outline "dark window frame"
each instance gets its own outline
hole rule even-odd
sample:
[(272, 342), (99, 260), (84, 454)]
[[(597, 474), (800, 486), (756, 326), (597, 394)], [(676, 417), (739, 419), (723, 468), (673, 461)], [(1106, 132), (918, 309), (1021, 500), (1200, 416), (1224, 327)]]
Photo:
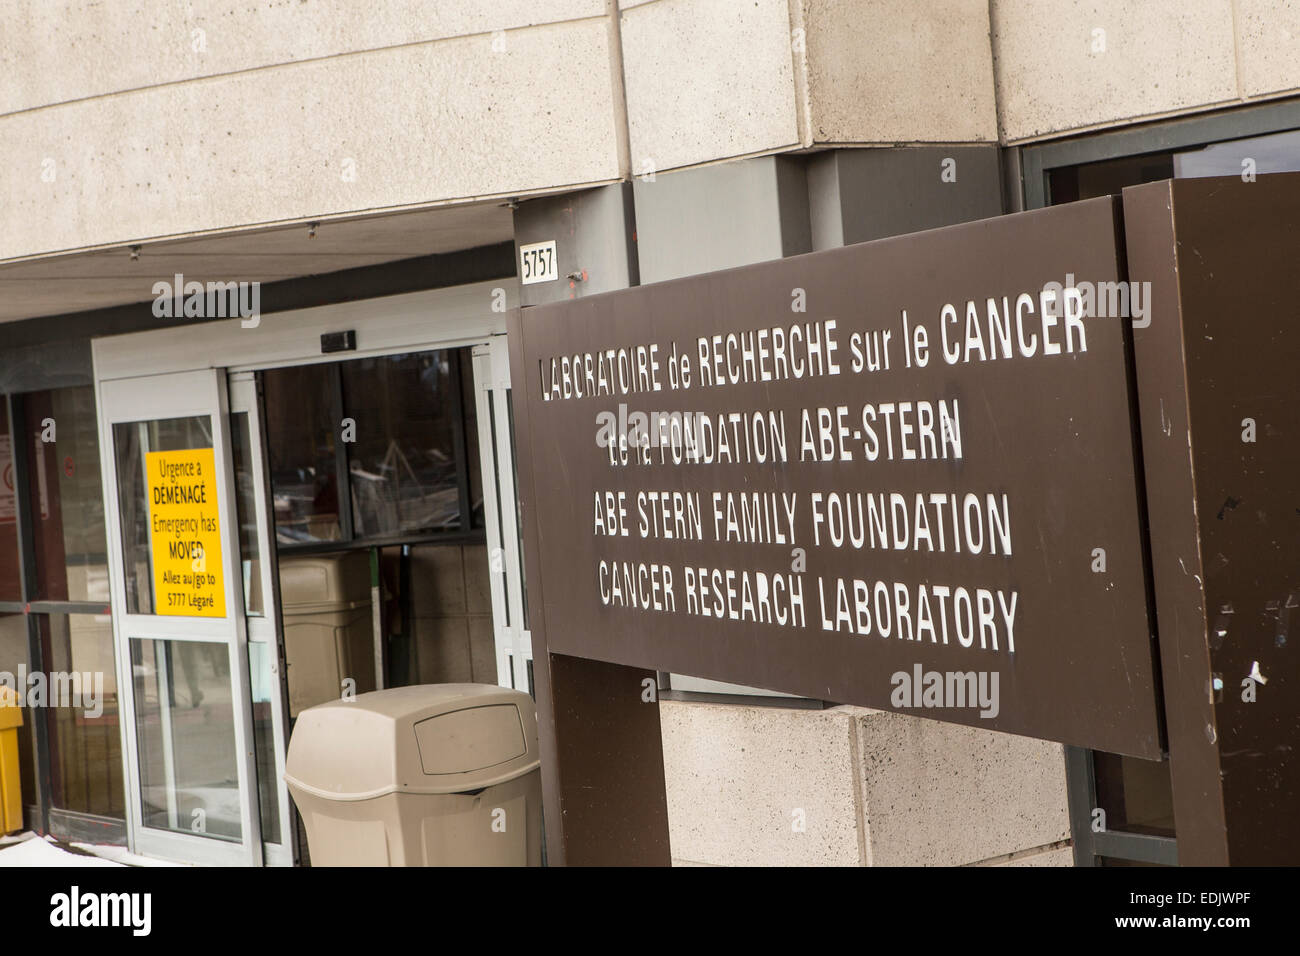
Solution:
[(1177, 152), (1228, 141), (1291, 131), (1300, 129), (1300, 97), (1169, 120), (1151, 122), (1099, 133), (1083, 134), (1039, 144), (1028, 144), (1018, 147), (1021, 168), (1023, 208), (1029, 210), (1051, 205), (1049, 173), (1060, 168), (1164, 152)]

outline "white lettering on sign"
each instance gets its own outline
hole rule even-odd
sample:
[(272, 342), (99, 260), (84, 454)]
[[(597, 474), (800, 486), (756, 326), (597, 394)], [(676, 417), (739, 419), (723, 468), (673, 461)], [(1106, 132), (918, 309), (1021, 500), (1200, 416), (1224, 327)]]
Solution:
[[(944, 304), (928, 324), (903, 310), (890, 327), (846, 328), (837, 318), (716, 333), (684, 341), (650, 342), (550, 356), (539, 363), (541, 400), (555, 402), (703, 389), (925, 367), (935, 351), (946, 364), (1038, 360), (1088, 351), (1077, 289), (1058, 292), (1024, 293)], [(1007, 557), (1014, 555), (1011, 496), (999, 489), (956, 487), (913, 490), (828, 485), (811, 491), (682, 490), (668, 477), (662, 485), (626, 490), (599, 488), (592, 497), (592, 533), (603, 540), (632, 539), (862, 551)], [(954, 581), (902, 581), (805, 574), (806, 567), (745, 568), (600, 557), (594, 570), (600, 602), (609, 607), (871, 636), (1014, 655), (1018, 590)], [(955, 395), (876, 394), (857, 404), (799, 408), (796, 418), (775, 407), (706, 412), (667, 403), (670, 411), (599, 405), (595, 417), (596, 443), (610, 469), (647, 468), (657, 474), (685, 465), (776, 465), (947, 461), (958, 464), (966, 458), (962, 400)], [(524, 283), (554, 278), (554, 242), (522, 247)]]

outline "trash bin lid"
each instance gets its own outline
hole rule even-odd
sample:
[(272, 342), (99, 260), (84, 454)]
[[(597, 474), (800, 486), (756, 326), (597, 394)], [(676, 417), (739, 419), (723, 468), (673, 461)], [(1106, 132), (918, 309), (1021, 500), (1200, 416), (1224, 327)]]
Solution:
[(287, 557), (279, 561), (279, 578), (282, 608), (285, 614), (310, 613), (355, 607), (370, 602), (370, 569), (368, 553), (363, 550), (322, 555)]
[(343, 801), (368, 799), (394, 792), (433, 794), (473, 791), (521, 776), (538, 768), (535, 704), (527, 694), (495, 685), (443, 684), (396, 688), (358, 695), (354, 701), (333, 701), (300, 711), (290, 742), (284, 779), (291, 785), (324, 798)]

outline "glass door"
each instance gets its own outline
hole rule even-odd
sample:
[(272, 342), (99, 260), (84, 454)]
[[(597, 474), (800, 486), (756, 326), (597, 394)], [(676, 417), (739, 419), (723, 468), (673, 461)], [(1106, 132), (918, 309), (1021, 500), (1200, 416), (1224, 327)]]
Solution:
[(273, 522), (273, 509), (266, 463), (263, 399), (259, 382), (253, 372), (242, 372), (229, 375), (230, 429), (237, 519), (240, 581), (247, 632), (249, 681), (257, 772), (257, 789), (264, 859), (266, 865), (294, 865), (297, 828), (292, 823), (290, 799), (283, 777), (288, 735), (287, 691), (283, 637), (280, 616), (279, 579)]
[(484, 498), (484, 507), (499, 684), (533, 693), (531, 633), (528, 628), (528, 607), (524, 574), (514, 459), (514, 426), (506, 336), (500, 335), (473, 350), (475, 390)]
[(207, 370), (99, 382), (99, 407), (106, 516), (108, 520), (113, 631), (118, 663), (123, 746), (127, 759), (127, 815), (130, 846), (136, 853), (203, 864), (257, 866), (263, 861), (263, 837), (257, 797), (257, 767), (245, 608), (246, 575), (241, 557), (227, 386), (223, 370)]

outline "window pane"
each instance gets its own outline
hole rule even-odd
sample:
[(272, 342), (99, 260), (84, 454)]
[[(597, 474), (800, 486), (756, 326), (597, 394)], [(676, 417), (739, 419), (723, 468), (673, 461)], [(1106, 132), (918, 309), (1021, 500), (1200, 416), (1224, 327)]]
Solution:
[(281, 842), (279, 821), (278, 780), (274, 743), (272, 682), (275, 678), (271, 670), (271, 661), (274, 651), (269, 645), (259, 642), (248, 642), (248, 647), (254, 740), (258, 780), (258, 794), (263, 842), (277, 844)]
[(94, 390), (88, 386), (37, 392), (25, 396), (27, 434), (33, 436), (34, 450), (29, 477), (31, 499), (35, 509), (34, 524), (38, 577), (35, 598), (56, 601), (109, 601), (106, 543)]
[[(524, 561), (523, 522), (523, 510), (519, 505), (519, 500), (510, 503), (515, 507), (518, 555), (519, 559), (518, 573), (521, 584), (523, 612), (523, 628), (529, 630), (529, 605)], [(506, 392), (506, 400), (510, 445), (511, 449), (517, 449), (513, 403), (513, 389)], [(517, 458), (512, 453), (512, 467), (513, 483), (517, 493), (519, 486), (519, 478), (517, 468)]]
[[(161, 612), (155, 609), (151, 555), (151, 530), (148, 505), (147, 454), (151, 452), (212, 448), (211, 419), (206, 416), (114, 424), (114, 440), (122, 534), (127, 613), (153, 614)], [(221, 554), (207, 556), (210, 562), (221, 562)]]
[(130, 643), (135, 684), (136, 733), (139, 751), (142, 820), (146, 826), (233, 840), (241, 839), (241, 822), (228, 647), (221, 643), (132, 639)]
[[(1178, 178), (1193, 178), (1215, 176), (1241, 176), (1248, 168), (1257, 174), (1300, 171), (1300, 131), (1291, 131), (1264, 136), (1232, 140), (1174, 154), (1174, 175)], [(1242, 165), (1247, 160), (1252, 161), (1250, 167)]]
[[(42, 616), (42, 635), (49, 668), (55, 675), (78, 675), (79, 703), (53, 698), (45, 715), (50, 736), (52, 800), (56, 808), (122, 818), (125, 812), (118, 702), (111, 619), (109, 615), (74, 614)], [(62, 682), (51, 679), (51, 688)]]
[(16, 513), (16, 501), (11, 441), (7, 405), (0, 403), (0, 600), (22, 601)]
[(447, 350), (351, 361), (342, 365), (346, 417), (355, 421), (355, 441), (349, 447), (354, 525), (357, 536), (383, 536), (421, 531), (450, 530), (461, 528), (459, 466), (455, 438), (459, 398), (452, 362), (456, 354)]
[(262, 572), (256, 521), (255, 479), (251, 471), (251, 443), (249, 417), (245, 411), (231, 414), (231, 431), (232, 455), (235, 478), (237, 514), (243, 591), (246, 615), (263, 617)]
[[(503, 520), (503, 514), (510, 503), (503, 500), (502, 487), (500, 480), (500, 463), (495, 455), (499, 444), (498, 427), (502, 416), (501, 407), (497, 391), (493, 390), (488, 392), (487, 403), (490, 446), (493, 451), (494, 470), (491, 477), (493, 484), (496, 507), (496, 522), (498, 530), (498, 540), (490, 542), (490, 547), (502, 556), (506, 553), (504, 536), (506, 532), (506, 526)], [(511, 619), (511, 578), (504, 567), (504, 557), (501, 558), (502, 565), (498, 570), (496, 559), (492, 559), (493, 573), (501, 573), (504, 592), (504, 626), (509, 627), (513, 626)]]
[[(20, 694), (20, 704), (24, 706), (26, 689), (16, 680), (20, 667), (26, 669), (30, 665), (27, 616), (23, 614), (0, 614), (0, 671), (15, 677), (9, 684)], [(36, 804), (34, 764), (32, 742), (31, 710), (23, 710), (23, 726), (16, 729), (19, 747), (19, 781), (23, 805)]]
[(1095, 751), (1093, 755), (1098, 804), (1106, 812), (1106, 829), (1164, 836), (1175, 836), (1170, 770), (1168, 761), (1151, 761)]
[(1051, 205), (1108, 195), (1119, 195), (1124, 187), (1174, 177), (1173, 155), (1165, 152), (1109, 160), (1052, 170), (1049, 175)]
[(472, 348), (458, 349), (462, 387), (462, 403), (465, 425), (465, 437), (470, 501), (471, 505), (471, 528), (483, 529), (485, 525), (481, 459), (478, 426)]
[(308, 365), (269, 370), (263, 373), (267, 441), (272, 484), (277, 540), (283, 544), (338, 540), (341, 536), (339, 518), (334, 435), (336, 426), (333, 393), (333, 365)]

